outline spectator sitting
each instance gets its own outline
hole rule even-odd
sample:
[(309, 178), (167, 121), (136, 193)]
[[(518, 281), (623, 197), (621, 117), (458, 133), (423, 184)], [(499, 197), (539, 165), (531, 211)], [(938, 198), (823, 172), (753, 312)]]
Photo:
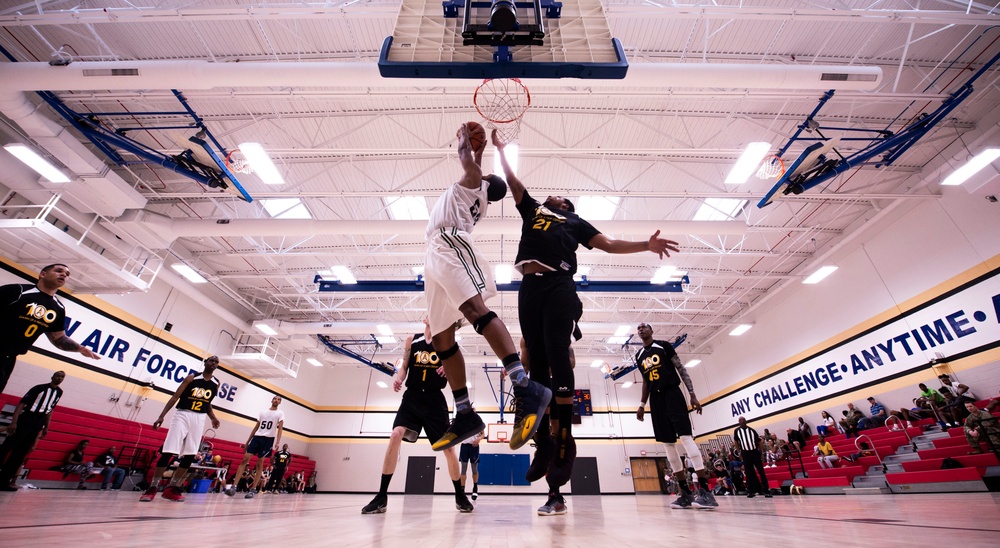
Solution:
[(772, 434), (767, 446), (767, 457), (768, 467), (772, 468), (777, 467), (777, 462), (782, 460), (786, 457), (787, 451), (784, 440), (778, 439), (776, 434)]
[(802, 436), (802, 433), (798, 429), (786, 428), (786, 437), (790, 448), (793, 448), (799, 451), (801, 451), (805, 445), (805, 441)]
[(311, 474), (306, 486), (304, 492), (308, 494), (315, 494), (317, 491), (317, 474), (314, 470)]
[(798, 417), (798, 423), (797, 428), (801, 435), (804, 441), (808, 441), (811, 436), (811, 427), (806, 423), (802, 417)]
[(117, 467), (117, 447), (111, 446), (103, 453), (96, 458), (94, 462), (101, 469), (97, 472), (103, 476), (103, 480), (100, 488), (102, 491), (108, 489), (110, 482), (112, 490), (119, 490), (124, 480), (125, 474), (125, 470), (121, 468)]
[(843, 417), (839, 422), (840, 425), (847, 438), (849, 439), (853, 436), (858, 436), (858, 419), (856, 414), (847, 410), (842, 411)]
[(825, 436), (828, 435), (835, 434), (838, 432), (835, 419), (825, 411), (821, 411), (822, 424), (816, 427), (818, 434)]
[(853, 454), (849, 456), (845, 456), (844, 460), (851, 462), (854, 462), (862, 457), (873, 456), (875, 455), (875, 452), (871, 450), (869, 444), (863, 441), (859, 443), (860, 448), (859, 452)]
[(89, 444), (89, 440), (85, 439), (79, 442), (77, 447), (67, 453), (64, 464), (61, 468), (64, 479), (71, 474), (78, 474), (80, 479), (77, 489), (83, 490), (87, 489), (84, 484), (92, 474), (91, 470), (93, 462), (84, 462), (84, 453)]
[(945, 408), (957, 422), (967, 416), (967, 411), (964, 403), (970, 402), (975, 403), (977, 399), (974, 393), (970, 390), (968, 386), (961, 383), (954, 383), (948, 374), (941, 374), (938, 377), (942, 384), (942, 393), (946, 388), (952, 397), (946, 397), (946, 403)]
[(715, 492), (716, 495), (733, 495), (735, 492), (729, 473), (721, 460), (714, 462), (714, 473), (718, 481), (716, 485)]
[(884, 406), (876, 401), (874, 397), (866, 398), (870, 405), (871, 416), (864, 419), (868, 426), (861, 427), (861, 429), (866, 429), (884, 426), (888, 416), (887, 412)]
[(996, 418), (989, 411), (978, 409), (973, 402), (966, 402), (966, 409), (971, 414), (966, 418), (964, 428), (965, 436), (972, 449), (968, 454), (982, 454), (980, 443), (986, 441), (990, 450), (995, 451), (1000, 451), (1000, 427)]
[(839, 460), (838, 456), (831, 444), (827, 442), (824, 435), (819, 435), (818, 442), (814, 449), (814, 455), (818, 457), (817, 461), (822, 468), (834, 468)]
[(941, 426), (946, 429), (957, 425), (957, 420), (954, 424), (951, 413), (945, 407), (947, 404), (947, 400), (941, 393), (934, 389), (928, 388), (923, 382), (918, 385), (921, 391), (921, 395), (929, 409), (933, 412)]

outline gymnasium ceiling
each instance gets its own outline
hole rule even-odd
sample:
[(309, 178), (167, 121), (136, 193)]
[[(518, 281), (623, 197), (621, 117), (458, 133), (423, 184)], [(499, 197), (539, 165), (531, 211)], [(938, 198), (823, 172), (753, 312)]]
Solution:
[[(687, 334), (682, 354), (693, 357), (707, 352), (754, 308), (797, 285), (844, 242), (864, 237), (875, 219), (906, 205), (940, 198), (939, 180), (967, 147), (998, 139), (982, 133), (996, 121), (998, 71), (996, 66), (981, 78), (974, 94), (890, 168), (853, 170), (821, 187), (758, 210), (755, 204), (773, 182), (752, 177), (744, 185), (728, 186), (722, 182), (747, 143), (766, 140), (777, 152), (818, 104), (824, 90), (679, 87), (667, 81), (651, 87), (592, 86), (585, 80), (526, 80), (534, 100), (521, 125), (519, 173), (533, 195), (604, 196), (619, 201), (610, 221), (591, 220), (613, 236), (644, 240), (650, 232), (616, 234), (620, 221), (651, 221), (680, 243), (681, 253), (661, 261), (651, 254), (616, 256), (581, 249), (579, 257), (591, 280), (648, 281), (660, 265), (673, 265), (691, 279), (679, 293), (582, 293), (586, 337), (576, 347), (581, 356), (620, 356), (619, 348), (606, 340), (618, 326), (649, 322), (664, 339)], [(349, 221), (352, 229), (211, 235), (196, 229), (153, 250), (167, 264), (183, 260), (210, 280), (192, 289), (245, 320), (277, 318), (285, 324), (332, 324), (324, 330), (333, 336), (363, 339), (381, 322), (403, 329), (424, 317), (422, 293), (318, 292), (314, 276), (334, 265), (347, 265), (359, 280), (412, 280), (423, 261), (423, 229), (393, 219), (387, 201), (400, 197), (426, 198), (427, 207), (458, 175), (454, 134), (459, 123), (479, 118), (471, 103), (476, 81), (414, 86), (405, 80), (333, 79), (323, 86), (287, 87), (261, 74), (261, 84), (195, 90), (188, 75), (172, 83), (226, 149), (247, 141), (262, 142), (277, 163), (287, 184), (272, 188), (250, 174), (240, 178), (256, 201), (248, 203), (153, 165), (113, 166), (113, 172), (145, 198), (144, 211), (178, 221), (269, 219), (261, 199), (299, 198), (314, 220)], [(816, 117), (826, 125), (896, 131), (915, 117), (934, 108), (1000, 50), (997, 5), (962, 1), (668, 1), (604, 0), (608, 21), (632, 64), (699, 63), (771, 66), (843, 65), (880, 67), (884, 76), (872, 91), (838, 91)], [(155, 61), (165, 64), (189, 60), (231, 64), (332, 62), (375, 66), (383, 40), (393, 32), (399, 6), (395, 1), (296, 2), (35, 0), (0, 6), (0, 45), (19, 62)], [(137, 131), (178, 122), (177, 116), (143, 114), (181, 110), (170, 88), (127, 90), (49, 89), (76, 112), (120, 113), (102, 119), (108, 129), (128, 127), (131, 137), (168, 154), (176, 154), (190, 132)], [(746, 228), (696, 234), (670, 232), (671, 223), (690, 221), (707, 199), (748, 200), (731, 218)], [(519, 234), (492, 230), (476, 239), (493, 263), (513, 263)], [(33, 267), (61, 257), (59, 248), (37, 245), (3, 249), (7, 257)], [(129, 223), (105, 212), (96, 221), (107, 240), (131, 241)], [(126, 291), (98, 269), (80, 278), (77, 289), (104, 292)], [(517, 325), (516, 294), (507, 292), (490, 303), (511, 327)], [(47, 192), (18, 192), (16, 183), (8, 203), (43, 203)], [(511, 199), (490, 207), (490, 219), (517, 219)], [(24, 140), (27, 134), (4, 112), (6, 141)], [(82, 203), (71, 200), (83, 226), (96, 218)], [(479, 338), (468, 334), (463, 342), (473, 353), (487, 350)], [(167, 267), (155, 283), (178, 282)], [(67, 125), (43, 103), (38, 113)], [(784, 156), (793, 160), (805, 145), (797, 143)], [(87, 274), (88, 254), (74, 265)], [(389, 344), (382, 359), (391, 359), (398, 347)], [(19, 169), (4, 155), (6, 171)], [(68, 165), (53, 148), (49, 155)]]

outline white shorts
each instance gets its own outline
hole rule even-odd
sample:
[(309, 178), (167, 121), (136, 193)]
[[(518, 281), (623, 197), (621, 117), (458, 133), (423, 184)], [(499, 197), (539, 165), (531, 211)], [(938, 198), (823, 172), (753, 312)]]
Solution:
[(204, 428), (205, 413), (199, 413), (187, 410), (175, 409), (163, 447), (162, 452), (174, 454), (181, 456), (194, 455), (199, 451)]
[(429, 239), (425, 262), (424, 280), (429, 322), (431, 334), (435, 335), (446, 330), (464, 316), (459, 310), (460, 305), (477, 295), (482, 295), (484, 302), (497, 294), (491, 266), (481, 255), (475, 247), (469, 234), (456, 228), (445, 228), (440, 230)]

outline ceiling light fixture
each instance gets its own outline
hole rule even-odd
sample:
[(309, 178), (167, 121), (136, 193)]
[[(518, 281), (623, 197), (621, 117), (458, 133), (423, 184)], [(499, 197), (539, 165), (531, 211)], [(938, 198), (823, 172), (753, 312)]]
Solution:
[(703, 361), (699, 359), (692, 359), (685, 364), (685, 368), (692, 368), (698, 365)]
[(353, 285), (357, 284), (357, 280), (348, 267), (341, 265), (331, 266), (331, 270), (341, 284), (348, 285)]
[(959, 168), (941, 182), (941, 186), (955, 186), (960, 185), (998, 158), (1000, 158), (1000, 148), (987, 148), (972, 158), (965, 164)]
[(751, 329), (753, 325), (746, 324), (742, 324), (731, 330), (729, 334), (731, 336), (739, 336), (745, 333)]
[(253, 323), (253, 327), (260, 332), (268, 336), (273, 336), (278, 334), (277, 326), (278, 320), (263, 320), (261, 321), (257, 321)]
[(323, 363), (318, 360), (314, 358), (307, 358), (306, 361), (310, 364), (317, 367), (322, 367)]
[(31, 148), (26, 145), (19, 143), (14, 143), (3, 146), (4, 148), (18, 159), (52, 183), (67, 183), (71, 181), (63, 172)]
[(183, 263), (174, 263), (170, 267), (190, 282), (199, 284), (208, 282), (209, 281), (194, 269), (188, 265)]
[(759, 167), (763, 159), (771, 149), (770, 143), (762, 142), (751, 142), (746, 148), (730, 172), (725, 181), (726, 185), (737, 185), (745, 183), (750, 177)]
[(285, 181), (274, 163), (261, 144), (253, 142), (247, 142), (239, 145), (239, 149), (243, 153), (254, 172), (266, 185), (284, 185)]
[(821, 267), (815, 272), (802, 281), (803, 284), (817, 284), (839, 268), (836, 266), (828, 265)]

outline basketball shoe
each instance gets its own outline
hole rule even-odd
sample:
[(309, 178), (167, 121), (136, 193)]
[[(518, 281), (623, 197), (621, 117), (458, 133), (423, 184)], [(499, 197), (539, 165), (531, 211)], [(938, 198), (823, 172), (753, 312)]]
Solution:
[(555, 454), (556, 444), (554, 438), (550, 435), (536, 436), (536, 450), (527, 470), (525, 478), (530, 484), (544, 477), (548, 471), (549, 467)]
[(702, 489), (694, 499), (692, 503), (692, 506), (699, 509), (716, 509), (719, 505), (715, 499), (714, 495), (709, 491)]
[(163, 490), (162, 497), (168, 500), (175, 502), (184, 502), (185, 498), (179, 488), (175, 486), (168, 486)]
[(456, 508), (462, 513), (471, 513), (475, 508), (464, 493), (461, 494), (456, 494)]
[(534, 381), (529, 380), (527, 385), (522, 387), (515, 384), (513, 388), (515, 399), (515, 421), (512, 435), (509, 444), (510, 449), (514, 450), (518, 449), (528, 442), (536, 433), (540, 425), (539, 418), (543, 416), (552, 398), (552, 390)]
[(481, 432), (485, 429), (485, 424), (477, 413), (473, 410), (466, 413), (458, 413), (443, 436), (432, 444), (433, 451), (440, 451), (459, 444), (465, 440), (470, 438)]
[(363, 514), (372, 514), (385, 513), (387, 505), (387, 496), (385, 495), (377, 494), (368, 505), (364, 506), (361, 512)]
[(157, 492), (157, 486), (150, 486), (143, 494), (140, 498), (140, 502), (149, 502), (155, 499)]
[(670, 509), (691, 509), (693, 502), (693, 497), (688, 493), (682, 492), (680, 496), (674, 501), (670, 505)]
[(567, 508), (563, 496), (558, 494), (550, 494), (546, 504), (538, 508), (537, 513), (538, 515), (543, 516), (562, 515), (567, 513)]
[(549, 485), (554, 486), (560, 486), (564, 485), (570, 481), (574, 462), (577, 452), (575, 440), (567, 431), (565, 440), (556, 439), (556, 450), (554, 456), (548, 470), (547, 476)]

